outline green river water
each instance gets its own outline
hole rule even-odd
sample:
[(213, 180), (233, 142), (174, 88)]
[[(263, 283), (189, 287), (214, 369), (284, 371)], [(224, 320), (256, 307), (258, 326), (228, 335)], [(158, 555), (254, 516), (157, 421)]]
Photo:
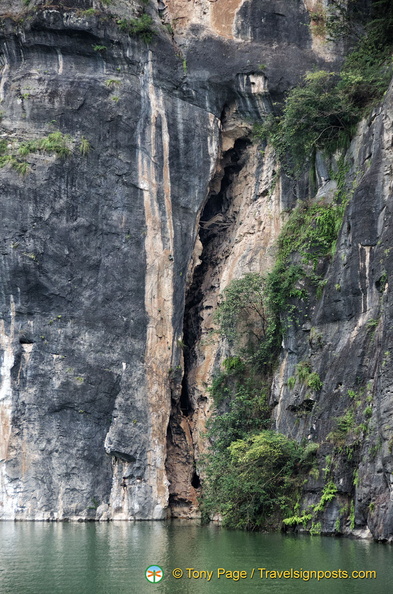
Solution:
[[(117, 522), (101, 524), (89, 523), (58, 523), (0, 522), (0, 594), (83, 594), (162, 593), (185, 594), (249, 593), (259, 592), (271, 594), (330, 593), (358, 593), (387, 594), (393, 591), (393, 548), (389, 545), (345, 539), (301, 535), (291, 536), (230, 531), (214, 526), (202, 526), (186, 523), (141, 522), (137, 523)], [(159, 565), (164, 571), (164, 578), (158, 583), (149, 583), (145, 577), (145, 569), (151, 565)], [(258, 568), (273, 571), (298, 571), (299, 578), (268, 574)], [(338, 572), (319, 580), (312, 577), (308, 580), (306, 571)], [(351, 575), (353, 571), (376, 571), (376, 578), (356, 578)], [(183, 577), (175, 579), (172, 574), (173, 569), (183, 570)], [(243, 571), (243, 576), (236, 582), (237, 573), (223, 575), (224, 571), (232, 572)], [(348, 578), (333, 577), (340, 571), (349, 574)], [(213, 572), (206, 575), (198, 572)]]

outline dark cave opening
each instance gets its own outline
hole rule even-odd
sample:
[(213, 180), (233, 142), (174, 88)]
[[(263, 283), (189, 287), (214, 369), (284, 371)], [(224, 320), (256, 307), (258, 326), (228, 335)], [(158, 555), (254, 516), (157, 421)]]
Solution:
[[(223, 157), (223, 167), (224, 173), (221, 182), (219, 191), (216, 193), (212, 192), (209, 196), (206, 202), (200, 218), (200, 239), (204, 248), (222, 229), (221, 221), (221, 217), (224, 217), (229, 208), (231, 199), (229, 189), (232, 184), (234, 178), (240, 171), (243, 167), (244, 163), (242, 158), (245, 150), (251, 143), (248, 138), (242, 138), (235, 141), (234, 147), (226, 152)], [(213, 217), (217, 217), (216, 221)]]
[(184, 374), (182, 381), (181, 393), (180, 398), (180, 407), (181, 411), (184, 416), (189, 416), (193, 411), (192, 405), (189, 397), (188, 384), (186, 374)]
[(235, 141), (234, 147), (226, 152), (222, 157), (223, 175), (218, 192), (211, 192), (207, 199), (200, 218), (199, 237), (203, 247), (200, 259), (201, 263), (195, 267), (192, 282), (186, 295), (183, 331), (183, 340), (185, 345), (184, 354), (184, 374), (182, 386), (181, 407), (189, 412), (191, 408), (190, 387), (188, 383), (188, 372), (196, 360), (195, 347), (201, 335), (201, 303), (204, 297), (202, 288), (209, 266), (215, 263), (214, 257), (215, 245), (217, 241), (223, 241), (223, 236), (232, 222), (228, 217), (228, 212), (231, 202), (230, 188), (234, 180), (244, 165), (244, 154), (251, 141), (247, 138), (241, 138)]
[(198, 489), (201, 485), (200, 479), (197, 473), (194, 471), (191, 482), (192, 487), (193, 487), (196, 489)]

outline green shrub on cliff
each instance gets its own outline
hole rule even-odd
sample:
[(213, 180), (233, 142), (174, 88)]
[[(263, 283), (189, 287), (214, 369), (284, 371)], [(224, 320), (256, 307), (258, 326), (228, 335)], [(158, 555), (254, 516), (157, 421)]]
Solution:
[(310, 459), (304, 460), (303, 448), (297, 443), (274, 431), (265, 430), (254, 435), (232, 442), (227, 448), (216, 451), (214, 459), (208, 468), (208, 478), (202, 508), (205, 517), (210, 517), (216, 513), (221, 515), (225, 526), (232, 528), (252, 530), (276, 527), (280, 525), (283, 517), (289, 513), (293, 506), (296, 495), (304, 480), (305, 473), (310, 469)]
[[(73, 152), (76, 140), (67, 134), (64, 134), (59, 131), (55, 131), (42, 138), (33, 140), (23, 141), (19, 143), (12, 138), (8, 137), (0, 142), (0, 168), (10, 165), (16, 171), (21, 175), (25, 175), (31, 171), (30, 164), (20, 157), (26, 157), (34, 153), (43, 153), (54, 154), (61, 158), (69, 157)], [(86, 156), (91, 148), (89, 141), (82, 136), (79, 148), (81, 154)]]
[(292, 90), (287, 99), (282, 120), (280, 124), (283, 145), (289, 149), (296, 169), (301, 169), (304, 162), (308, 155), (312, 155), (315, 150), (325, 150), (332, 153), (339, 146), (348, 143), (353, 131), (353, 126), (358, 121), (359, 115), (357, 107), (351, 104), (346, 94), (341, 92), (337, 84), (337, 77), (334, 73), (323, 71), (317, 71), (306, 74), (304, 78), (304, 84)]
[(127, 33), (131, 36), (138, 37), (142, 39), (146, 43), (151, 43), (153, 35), (152, 26), (152, 19), (148, 14), (143, 13), (140, 17), (131, 19), (127, 19), (125, 18), (117, 20), (117, 24), (122, 31)]
[[(220, 376), (226, 387), (223, 392), (223, 384), (217, 390), (222, 400), (215, 400), (217, 411), (207, 423), (209, 441), (214, 445), (214, 452), (224, 452), (232, 442), (246, 437), (251, 434), (270, 427), (270, 408), (268, 404), (268, 389), (259, 376), (246, 369), (236, 376), (228, 374)], [(214, 398), (214, 380), (211, 392)]]
[(218, 323), (220, 334), (227, 339), (230, 346), (234, 353), (241, 356), (247, 364), (257, 370), (266, 372), (273, 365), (280, 347), (280, 332), (277, 312), (270, 298), (269, 276), (265, 279), (256, 273), (248, 273), (242, 278), (233, 280), (223, 292), (222, 300), (217, 309), (214, 320)]
[[(265, 306), (270, 313), (271, 326), (276, 334), (276, 338), (268, 346), (281, 343), (281, 335), (287, 323), (296, 322), (299, 302), (306, 301), (311, 294), (315, 293), (323, 282), (323, 277), (320, 273), (322, 263), (329, 258), (334, 251), (337, 239), (341, 226), (347, 202), (339, 189), (335, 201), (330, 204), (302, 202), (297, 208), (292, 211), (278, 238), (276, 259), (274, 267), (266, 277), (265, 284)], [(261, 343), (260, 347), (261, 355), (265, 346)]]
[(59, 131), (56, 131), (43, 138), (37, 140), (22, 142), (18, 149), (18, 154), (25, 157), (31, 153), (40, 151), (48, 153), (54, 153), (61, 157), (65, 157), (71, 155), (71, 146), (72, 140), (71, 135), (63, 134)]
[(281, 113), (277, 115), (272, 114), (263, 122), (255, 126), (255, 136), (263, 140), (269, 140), (276, 150), (279, 159), (288, 173), (297, 174), (311, 162), (317, 150), (332, 154), (336, 149), (347, 145), (353, 134), (355, 126), (375, 102), (380, 100), (387, 88), (393, 73), (392, 60), (393, 38), (393, 3), (389, 0), (379, 0), (372, 3), (371, 20), (366, 26), (364, 34), (354, 49), (345, 60), (340, 73), (335, 73), (322, 70), (306, 73), (302, 83), (289, 92)]
[(242, 351), (249, 351), (253, 349), (253, 343), (260, 341), (266, 332), (268, 314), (265, 309), (264, 302), (264, 297), (263, 280), (259, 274), (249, 273), (243, 277), (232, 281), (223, 293), (223, 299), (216, 312), (215, 318), (220, 328), (220, 332), (229, 340), (231, 344), (242, 345)]

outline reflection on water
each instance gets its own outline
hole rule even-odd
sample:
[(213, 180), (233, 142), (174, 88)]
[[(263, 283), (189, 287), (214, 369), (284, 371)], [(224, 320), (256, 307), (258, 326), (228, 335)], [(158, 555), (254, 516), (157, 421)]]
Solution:
[[(270, 594), (301, 594), (305, 592), (359, 594), (366, 592), (385, 594), (390, 591), (393, 580), (392, 548), (388, 545), (380, 545), (370, 542), (334, 538), (251, 533), (224, 530), (214, 526), (203, 527), (188, 523), (141, 522), (137, 523), (117, 522), (99, 524), (91, 523), (24, 523), (2, 522), (0, 526), (0, 594), (108, 594), (137, 593), (184, 594), (266, 592)], [(286, 570), (353, 571), (376, 570), (378, 579), (324, 579), (318, 582), (314, 579), (261, 579), (258, 568), (280, 571)], [(151, 584), (144, 577), (145, 568), (156, 564), (164, 568), (165, 578), (158, 584)], [(217, 576), (218, 567), (230, 571), (246, 571), (247, 577), (238, 581)], [(214, 571), (210, 582), (203, 578), (187, 578), (187, 568), (197, 571)], [(184, 577), (177, 580), (170, 574), (175, 567), (184, 570)], [(256, 571), (251, 580), (252, 568)]]

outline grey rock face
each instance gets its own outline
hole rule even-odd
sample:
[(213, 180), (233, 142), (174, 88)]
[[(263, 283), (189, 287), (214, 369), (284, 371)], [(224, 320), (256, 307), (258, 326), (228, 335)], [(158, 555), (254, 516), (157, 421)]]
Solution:
[[(149, 323), (165, 345), (165, 385), (175, 346), (165, 326), (159, 332), (160, 308), (149, 310), (147, 282), (156, 283), (165, 317), (181, 328), (182, 308), (169, 315), (182, 300), (180, 286), (175, 292), (173, 278), (185, 270), (194, 239), (195, 218), (211, 166), (206, 130), (216, 125), (209, 114), (175, 97), (169, 98), (154, 82), (153, 56), (146, 46), (134, 40), (104, 38), (109, 49), (94, 49), (100, 40), (79, 16), (52, 10), (36, 14), (24, 39), (10, 35), (4, 37), (3, 100), (3, 133), (10, 144), (42, 138), (58, 130), (70, 135), (71, 154), (64, 158), (38, 151), (27, 156), (30, 171), (24, 178), (9, 166), (2, 170), (2, 317), (4, 416), (2, 439), (3, 497), (1, 515), (6, 518), (95, 518), (98, 505), (111, 502), (112, 476), (119, 476), (118, 487), (123, 499), (119, 504), (116, 488), (110, 515), (124, 517), (161, 517), (166, 504), (164, 476), (161, 480), (162, 497), (154, 493), (151, 483), (157, 486), (155, 467), (164, 468), (165, 451), (157, 462), (148, 458), (160, 455), (149, 425), (153, 397), (145, 372), (157, 353), (146, 348)], [(197, 176), (188, 154), (182, 148), (187, 137), (194, 137), (200, 156)], [(163, 40), (163, 49), (175, 70), (176, 59), (168, 41)], [(168, 417), (169, 402), (164, 390), (157, 405)], [(84, 137), (91, 147), (84, 156), (78, 149)], [(165, 445), (167, 422), (164, 418), (162, 430)], [(172, 173), (169, 162), (177, 163)], [(173, 305), (166, 303), (165, 291)]]
[[(337, 245), (337, 251), (326, 272), (326, 284), (321, 299), (312, 299), (304, 312), (304, 319), (285, 336), (281, 365), (274, 381), (272, 397), (276, 404), (275, 417), (278, 430), (299, 440), (307, 438), (320, 444), (320, 471), (318, 480), (311, 480), (306, 488), (306, 504), (316, 504), (320, 499), (326, 473), (338, 488), (336, 504), (327, 507), (321, 522), (322, 531), (329, 533), (339, 532), (370, 535), (381, 540), (392, 540), (392, 457), (391, 390), (392, 382), (390, 361), (392, 349), (390, 280), (392, 272), (391, 246), (392, 156), (392, 104), (393, 90), (391, 86), (382, 106), (376, 109), (368, 121), (363, 121), (347, 155), (347, 194), (350, 198)], [(286, 381), (296, 373), (296, 364), (307, 361), (323, 382), (322, 390), (315, 391), (298, 382), (293, 389)], [(345, 414), (349, 418), (345, 430), (339, 428)]]
[(310, 47), (310, 33), (307, 26), (309, 22), (309, 15), (303, 2), (287, 2), (284, 0), (272, 2), (269, 0), (248, 0), (241, 5), (237, 13), (235, 26), (237, 37), (250, 40), (273, 44), (294, 44), (304, 47)]

